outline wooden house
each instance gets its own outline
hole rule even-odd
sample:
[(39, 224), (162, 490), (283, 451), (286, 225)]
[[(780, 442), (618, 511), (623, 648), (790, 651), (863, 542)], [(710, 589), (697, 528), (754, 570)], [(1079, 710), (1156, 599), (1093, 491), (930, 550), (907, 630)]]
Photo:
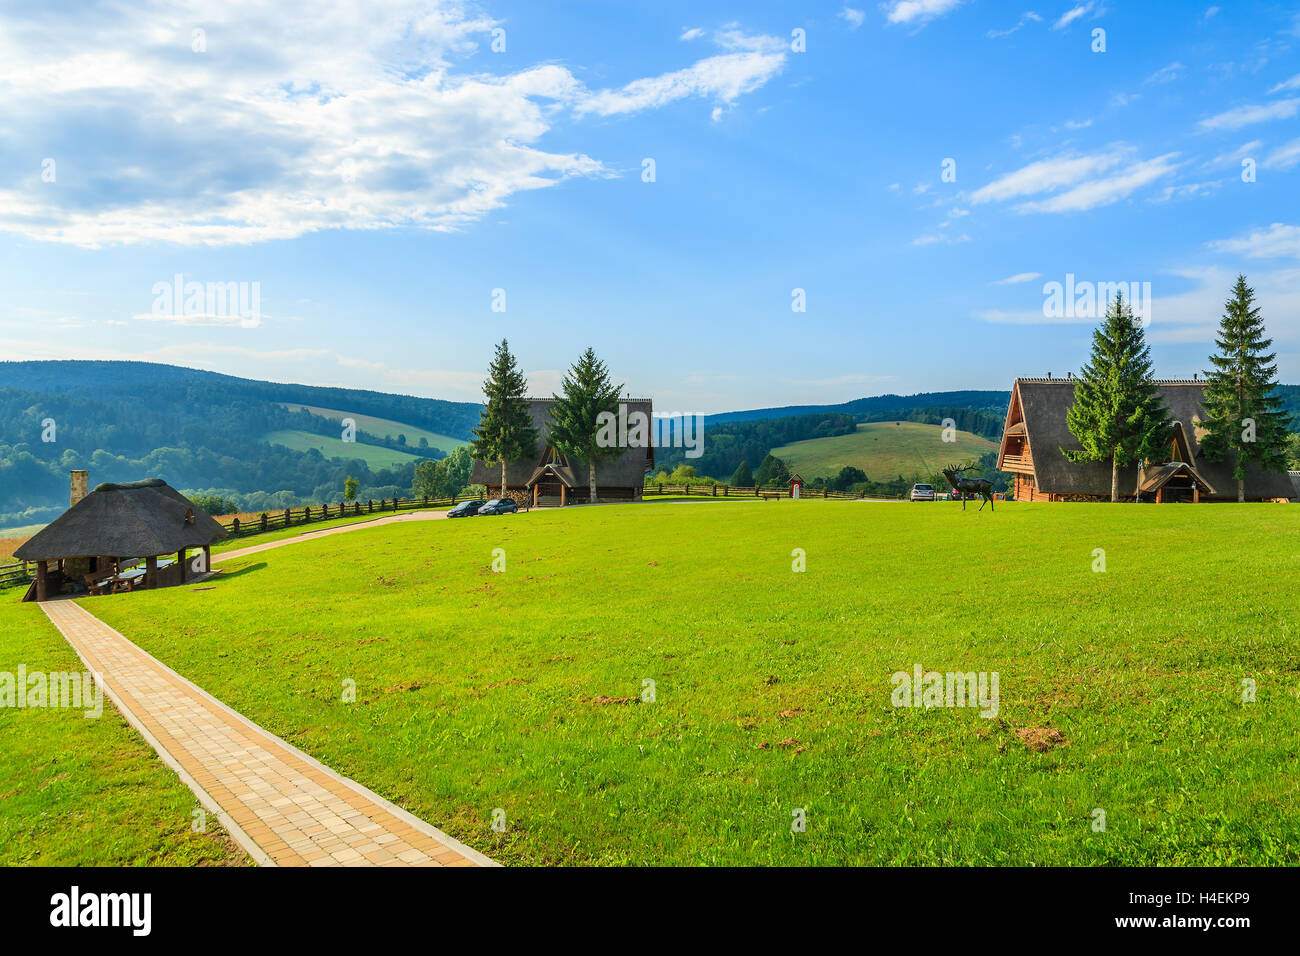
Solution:
[[(521, 504), (528, 503), (534, 506), (563, 505), (588, 501), (588, 464), (580, 459), (566, 455), (549, 443), (550, 413), (555, 399), (529, 398), (531, 418), (540, 438), (532, 454), (507, 463), (506, 488), (502, 490), (500, 462), (474, 461), (469, 482), (486, 486), (489, 496), (512, 497)], [(654, 470), (654, 443), (648, 440), (644, 446), (625, 447), (619, 457), (597, 462), (596, 473), (598, 495), (602, 501), (632, 501), (641, 499), (646, 475)], [(629, 418), (635, 413), (643, 414), (647, 423), (647, 440), (653, 433), (651, 399), (624, 399), (620, 401)]]
[[(1016, 378), (1011, 395), (997, 467), (1013, 476), (1012, 492), (1017, 501), (1110, 501), (1112, 470), (1110, 462), (1071, 462), (1061, 451), (1082, 448), (1068, 428), (1066, 416), (1075, 399), (1073, 378)], [(1174, 422), (1167, 453), (1158, 460), (1120, 468), (1120, 499), (1160, 502), (1236, 501), (1237, 487), (1232, 461), (1213, 462), (1203, 454), (1200, 446), (1205, 382), (1195, 380), (1157, 380), (1161, 397)], [(1290, 500), (1299, 492), (1287, 474), (1262, 470), (1252, 463), (1244, 480), (1247, 501)]]

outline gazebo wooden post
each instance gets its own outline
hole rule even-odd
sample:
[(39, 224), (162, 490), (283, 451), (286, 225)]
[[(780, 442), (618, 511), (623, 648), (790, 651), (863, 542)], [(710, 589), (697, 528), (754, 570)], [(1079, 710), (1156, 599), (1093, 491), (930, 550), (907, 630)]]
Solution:
[(47, 562), (43, 560), (36, 561), (36, 598), (38, 602), (43, 602), (47, 600)]
[(561, 507), (564, 507), (566, 503), (566, 494), (567, 486), (561, 481), (560, 488), (561, 493), (560, 497), (561, 499), (560, 503)]
[(1193, 503), (1199, 503), (1200, 498), (1199, 493), (1199, 485), (1193, 483)]
[(533, 507), (537, 507), (539, 500), (539, 491), (540, 485), (534, 483), (533, 490)]
[(182, 584), (186, 583), (187, 576), (186, 561), (185, 561), (187, 549), (183, 548), (177, 552), (177, 564), (179, 568), (180, 582)]
[(146, 558), (146, 565), (145, 584), (146, 588), (153, 588), (157, 587), (158, 574), (157, 561), (157, 556), (150, 556)]

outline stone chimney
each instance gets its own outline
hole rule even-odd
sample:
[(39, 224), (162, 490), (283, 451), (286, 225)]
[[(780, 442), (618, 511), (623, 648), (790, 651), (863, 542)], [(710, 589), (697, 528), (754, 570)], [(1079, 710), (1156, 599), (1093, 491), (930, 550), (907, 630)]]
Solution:
[(87, 470), (72, 470), (71, 473), (70, 507), (74, 506), (89, 494), (89, 483), (88, 478), (89, 474)]

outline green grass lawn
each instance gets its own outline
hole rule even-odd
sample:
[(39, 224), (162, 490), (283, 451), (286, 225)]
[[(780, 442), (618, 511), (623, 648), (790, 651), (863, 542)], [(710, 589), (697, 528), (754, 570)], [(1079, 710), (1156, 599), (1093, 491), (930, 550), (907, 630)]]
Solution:
[[(203, 833), (191, 832), (197, 800), (105, 698), (101, 717), (85, 718), (83, 710), (0, 707), (0, 865), (240, 865), (248, 859), (210, 815)], [(0, 670), (15, 675), (22, 664), (31, 672), (81, 672), (85, 666), (36, 604), (18, 604), (7, 594), (0, 606)]]
[[(223, 701), (325, 762), (504, 863), (850, 864), (1267, 864), (1300, 862), (1300, 632), (1293, 586), (1300, 575), (1300, 508), (1268, 505), (1138, 506), (999, 504), (995, 514), (924, 505), (786, 500), (748, 508), (649, 503), (366, 529), (236, 560), (212, 591), (179, 589), (86, 599), (83, 605)], [(891, 706), (891, 675), (920, 664), (929, 671), (998, 671), (1000, 698), (996, 720), (965, 708), (904, 709)], [(655, 681), (656, 702), (637, 703), (645, 678)], [(493, 548), (505, 549), (506, 572), (490, 571)], [(791, 833), (792, 812), (806, 810), (807, 832)], [(791, 572), (794, 548), (806, 551), (807, 571)], [(1257, 700), (1242, 703), (1244, 678), (1257, 682)], [(506, 832), (491, 831), (493, 809), (505, 810)], [(356, 703), (340, 699), (346, 679), (356, 680)], [(1093, 832), (1093, 809), (1105, 810), (1106, 832)], [(1105, 549), (1106, 572), (1093, 572), (1095, 548)]]
[(283, 405), (291, 411), (304, 409), (316, 415), (340, 422), (345, 418), (353, 418), (358, 429), (380, 437), (391, 435), (394, 439), (400, 434), (405, 434), (409, 445), (417, 446), (421, 437), (425, 438), (432, 447), (449, 453), (457, 447), (470, 444), (466, 440), (453, 438), (449, 436), (388, 419), (320, 407), (288, 403)]
[(340, 439), (297, 430), (276, 430), (262, 436), (263, 441), (284, 446), (296, 451), (317, 450), (326, 458), (350, 460), (361, 459), (372, 469), (377, 469), (404, 464), (422, 456), (398, 451), (389, 448), (357, 442), (345, 442)]
[(800, 441), (772, 449), (771, 453), (806, 478), (836, 475), (843, 466), (858, 466), (871, 480), (884, 481), (900, 475), (910, 477), (916, 474), (928, 474), (950, 463), (963, 464), (995, 448), (996, 444), (969, 432), (957, 431), (954, 442), (942, 442), (943, 429), (939, 426), (906, 421), (859, 424), (853, 434)]
[[(257, 534), (221, 539), (210, 547), (211, 553), (215, 555), (222, 552), (241, 549), (274, 541), (306, 535), (340, 526), (368, 523), (395, 516), (410, 514), (410, 509), (398, 512), (388, 510), (365, 514), (358, 516), (354, 515), (322, 521), (318, 520)], [(419, 508), (413, 510), (426, 511), (449, 511), (450, 504), (431, 505), (427, 508)]]

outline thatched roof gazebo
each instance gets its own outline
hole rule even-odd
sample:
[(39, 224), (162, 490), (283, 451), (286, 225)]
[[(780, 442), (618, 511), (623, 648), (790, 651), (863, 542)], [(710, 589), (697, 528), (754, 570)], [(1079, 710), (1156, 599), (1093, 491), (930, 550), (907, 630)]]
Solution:
[[(14, 552), (19, 560), (36, 562), (36, 581), (27, 598), (42, 601), (62, 591), (65, 583), (79, 584), (80, 576), (92, 593), (185, 583), (187, 578), (186, 553), (189, 548), (202, 548), (204, 555), (203, 569), (208, 568), (211, 542), (225, 535), (224, 527), (159, 478), (129, 483), (102, 483)], [(119, 567), (123, 560), (145, 559), (144, 569), (123, 573)], [(174, 555), (176, 560), (160, 570), (157, 557)]]

